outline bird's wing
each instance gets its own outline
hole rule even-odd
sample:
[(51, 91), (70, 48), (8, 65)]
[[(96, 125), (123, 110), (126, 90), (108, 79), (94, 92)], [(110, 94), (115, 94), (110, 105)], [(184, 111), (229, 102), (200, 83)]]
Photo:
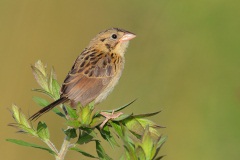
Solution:
[(76, 60), (71, 70), (65, 80), (61, 89), (62, 97), (66, 97), (70, 100), (76, 102), (80, 102), (84, 106), (89, 103), (93, 101), (107, 86), (115, 75), (119, 65), (118, 65), (122, 58), (116, 55), (117, 54), (112, 54), (100, 52), (95, 50), (84, 50), (81, 54)]

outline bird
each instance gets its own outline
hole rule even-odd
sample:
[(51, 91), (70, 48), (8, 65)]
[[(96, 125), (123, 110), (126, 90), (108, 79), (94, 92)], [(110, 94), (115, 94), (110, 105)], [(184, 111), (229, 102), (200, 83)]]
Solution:
[(34, 114), (29, 118), (30, 121), (35, 120), (52, 109), (58, 105), (63, 103), (70, 102), (72, 107), (74, 108), (74, 105), (81, 104), (81, 106), (85, 106), (92, 102), (96, 105), (103, 101), (111, 92), (114, 88), (118, 82), (122, 74), (124, 68), (125, 60), (124, 55), (128, 46), (130, 40), (136, 37), (134, 33), (118, 28), (111, 28), (97, 34), (90, 42), (88, 46), (82, 51), (75, 61), (71, 69), (67, 75), (62, 85), (60, 92), (60, 98), (40, 110)]

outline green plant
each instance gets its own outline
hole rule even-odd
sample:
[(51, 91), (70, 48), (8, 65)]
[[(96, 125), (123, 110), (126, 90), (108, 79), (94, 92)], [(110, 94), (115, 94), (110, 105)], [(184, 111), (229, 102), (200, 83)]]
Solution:
[[(157, 157), (159, 150), (165, 141), (165, 137), (162, 137), (157, 130), (160, 126), (150, 120), (145, 118), (158, 114), (159, 112), (135, 115), (131, 114), (124, 114), (119, 112), (133, 103), (134, 101), (114, 110), (104, 110), (105, 114), (112, 114), (114, 111), (119, 113), (119, 117), (106, 120), (104, 116), (94, 109), (94, 104), (92, 103), (84, 107), (78, 105), (75, 110), (65, 104), (60, 106), (64, 112), (57, 108), (52, 109), (54, 112), (66, 120), (66, 129), (62, 132), (65, 134), (65, 138), (59, 151), (50, 140), (50, 134), (46, 123), (41, 121), (38, 122), (37, 127), (34, 127), (33, 125), (16, 105), (12, 105), (12, 115), (16, 123), (10, 123), (9, 125), (17, 128), (20, 132), (28, 134), (39, 139), (49, 147), (44, 147), (39, 145), (15, 139), (7, 139), (7, 141), (20, 145), (41, 149), (47, 151), (54, 156), (56, 160), (63, 160), (68, 150), (76, 151), (84, 156), (104, 160), (111, 160), (110, 156), (105, 152), (99, 139), (100, 135), (105, 140), (113, 147), (119, 147), (119, 140), (122, 141), (123, 146), (125, 150), (120, 160), (130, 159), (133, 160), (159, 160), (164, 156)], [(46, 68), (41, 61), (37, 61), (32, 68), (34, 76), (41, 88), (39, 89), (34, 89), (34, 91), (43, 93), (55, 100), (59, 98), (60, 85), (58, 83), (53, 68), (51, 69), (50, 74), (47, 74)], [(95, 143), (97, 155), (92, 155), (79, 148), (86, 143)], [(41, 107), (47, 106), (50, 103), (45, 99), (38, 97), (34, 97), (33, 100)]]

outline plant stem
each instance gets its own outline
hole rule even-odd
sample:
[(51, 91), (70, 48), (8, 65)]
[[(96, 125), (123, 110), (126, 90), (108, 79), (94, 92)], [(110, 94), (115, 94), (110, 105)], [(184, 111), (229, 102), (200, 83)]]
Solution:
[(44, 141), (48, 146), (50, 148), (57, 154), (58, 154), (58, 151), (53, 143), (49, 140), (45, 141)]
[[(70, 143), (70, 139), (72, 139), (67, 136), (65, 136), (64, 140), (61, 147), (60, 152), (59, 150), (57, 157), (56, 155), (56, 160), (64, 160), (66, 154), (68, 150)], [(67, 119), (69, 119), (69, 117), (65, 106), (63, 105), (62, 104), (62, 109), (63, 109)], [(67, 129), (69, 128), (68, 126)]]
[(60, 150), (58, 154), (58, 156), (56, 156), (56, 160), (64, 160), (64, 158), (68, 150), (70, 142), (70, 138), (67, 136), (65, 136), (63, 143)]

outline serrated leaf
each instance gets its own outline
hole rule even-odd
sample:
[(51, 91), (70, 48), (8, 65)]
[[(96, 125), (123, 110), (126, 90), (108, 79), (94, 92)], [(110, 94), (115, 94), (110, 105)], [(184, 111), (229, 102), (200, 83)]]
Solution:
[(43, 122), (39, 121), (37, 128), (37, 133), (39, 137), (45, 141), (45, 140), (49, 140), (50, 136), (49, 131), (47, 125)]
[(41, 149), (47, 151), (51, 154), (56, 155), (55, 152), (48, 148), (43, 147), (38, 145), (26, 142), (21, 140), (13, 139), (6, 139), (6, 141), (10, 142), (23, 146), (31, 147)]
[(76, 147), (72, 147), (70, 148), (69, 149), (69, 150), (73, 150), (78, 152), (87, 157), (94, 158), (98, 159), (98, 158), (80, 149)]
[(75, 110), (68, 106), (66, 106), (67, 111), (70, 117), (74, 119), (77, 119), (78, 117), (78, 116)]
[(99, 141), (95, 141), (96, 143), (96, 149), (98, 156), (100, 160), (111, 160), (113, 159), (109, 157), (105, 152), (102, 146)]
[(67, 137), (72, 138), (72, 139), (77, 137), (76, 129), (72, 128), (68, 128), (70, 129), (64, 130), (65, 135), (67, 135)]

